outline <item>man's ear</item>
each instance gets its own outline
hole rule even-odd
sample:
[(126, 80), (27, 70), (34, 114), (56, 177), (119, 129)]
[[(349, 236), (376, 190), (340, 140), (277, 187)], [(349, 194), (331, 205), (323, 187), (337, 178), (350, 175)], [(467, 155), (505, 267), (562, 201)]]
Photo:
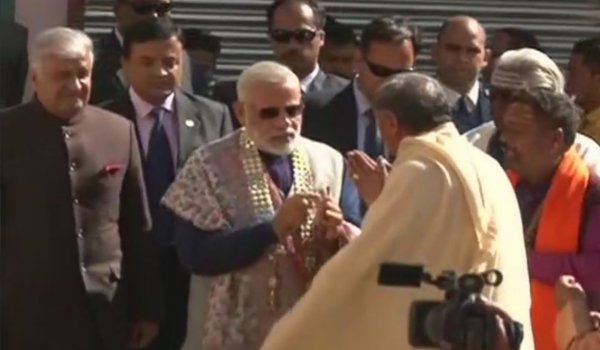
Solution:
[(491, 50), (489, 48), (485, 48), (484, 51), (483, 64), (482, 69), (486, 67), (488, 64), (492, 54)]
[(245, 126), (246, 122), (245, 117), (245, 111), (243, 103), (239, 101), (235, 101), (233, 106), (234, 108), (234, 112), (237, 119), (242, 126)]

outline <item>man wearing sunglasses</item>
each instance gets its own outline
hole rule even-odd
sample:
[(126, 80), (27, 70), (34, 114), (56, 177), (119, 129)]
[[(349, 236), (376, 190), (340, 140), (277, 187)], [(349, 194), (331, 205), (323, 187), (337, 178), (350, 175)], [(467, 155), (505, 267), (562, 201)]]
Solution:
[(412, 71), (420, 45), (418, 28), (410, 24), (408, 20), (400, 18), (384, 17), (373, 20), (362, 30), (358, 70), (358, 74), (350, 85), (338, 92), (327, 91), (310, 94), (306, 97), (305, 125), (303, 132), (307, 137), (328, 144), (344, 154), (356, 150), (350, 156), (361, 162), (367, 158), (376, 159), (384, 154), (384, 149), (371, 107), (371, 102), (376, 91), (386, 79), (395, 74)]
[[(276, 0), (267, 8), (267, 31), (272, 44), (275, 59), (280, 63), (288, 67), (297, 75), (301, 82), (301, 88), (303, 93), (325, 90), (337, 90), (347, 85), (348, 81), (340, 77), (323, 72), (318, 65), (319, 52), (324, 43), (325, 10), (314, 0)], [(235, 81), (224, 81), (216, 84), (214, 98), (232, 107), (237, 98)]]
[(300, 81), (290, 69), (278, 63), (268, 61), (257, 63), (245, 70), (238, 80), (239, 101), (236, 105), (236, 113), (244, 128), (200, 149), (193, 154), (163, 199), (163, 203), (178, 216), (179, 228), (176, 243), (182, 263), (193, 272), (190, 293), (188, 335), (184, 349), (225, 350), (257, 350), (274, 322), (288, 312), (305, 290), (320, 267), (359, 231), (351, 222), (359, 224), (358, 197), (346, 181), (343, 156), (329, 146), (300, 137), (303, 108)]
[(486, 36), (485, 29), (476, 19), (465, 16), (458, 16), (446, 20), (442, 25), (438, 33), (437, 41), (432, 50), (432, 57), (437, 67), (436, 75), (438, 79), (444, 86), (450, 103), (453, 109), (452, 115), (459, 132), (463, 133), (492, 119), (491, 118), (488, 87), (479, 80), (481, 71), (487, 64), (489, 53), (485, 46), (486, 42)]
[[(123, 33), (129, 27), (147, 19), (170, 20), (174, 0), (114, 0), (113, 11), (116, 21), (114, 29), (109, 33), (99, 37), (95, 44), (96, 59), (94, 68), (90, 103), (97, 104), (111, 100), (127, 93), (129, 83), (122, 70), (121, 61), (123, 46)], [(209, 91), (208, 87), (210, 79), (206, 76), (206, 73), (197, 67), (193, 67), (186, 53), (183, 60), (183, 72), (180, 79), (180, 83), (184, 90), (203, 95)]]

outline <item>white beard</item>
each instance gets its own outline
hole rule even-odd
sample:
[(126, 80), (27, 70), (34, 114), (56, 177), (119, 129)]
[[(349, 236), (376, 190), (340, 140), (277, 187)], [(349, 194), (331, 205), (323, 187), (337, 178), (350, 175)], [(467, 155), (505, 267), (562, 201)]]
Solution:
[(292, 153), (296, 149), (300, 136), (298, 132), (293, 140), (287, 144), (279, 145), (274, 145), (270, 143), (263, 140), (252, 132), (247, 129), (246, 128), (246, 132), (249, 139), (253, 141), (258, 149), (262, 151), (273, 155), (282, 156), (286, 156)]
[(295, 149), (297, 145), (297, 141), (298, 135), (292, 142), (291, 142), (284, 145), (280, 145), (276, 146), (269, 144), (262, 144), (256, 143), (258, 149), (264, 152), (275, 155), (280, 156), (286, 156), (292, 153)]

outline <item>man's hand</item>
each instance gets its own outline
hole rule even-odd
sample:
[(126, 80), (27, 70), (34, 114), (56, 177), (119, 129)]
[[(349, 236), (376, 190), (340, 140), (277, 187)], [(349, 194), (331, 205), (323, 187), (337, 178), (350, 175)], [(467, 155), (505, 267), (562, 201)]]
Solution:
[(295, 234), (304, 222), (306, 218), (308, 210), (320, 200), (320, 196), (316, 194), (295, 194), (285, 200), (273, 220), (273, 229), (281, 241), (285, 241), (288, 235)]
[(556, 305), (559, 310), (563, 308), (565, 304), (569, 301), (578, 301), (576, 300), (585, 301), (586, 299), (586, 295), (582, 287), (576, 280), (573, 276), (564, 275), (560, 277), (556, 285), (555, 299)]
[(382, 190), (390, 168), (390, 165), (382, 156), (376, 161), (372, 159), (362, 151), (352, 151), (347, 154), (349, 167), (353, 181), (355, 184), (361, 197), (369, 207), (377, 198)]
[(138, 321), (133, 325), (132, 334), (129, 345), (129, 347), (136, 349), (143, 349), (149, 347), (158, 334), (159, 328), (158, 324), (156, 322), (146, 321)]
[(334, 240), (340, 237), (344, 231), (343, 224), (344, 220), (342, 211), (337, 202), (329, 196), (324, 196), (319, 204), (315, 219), (315, 224), (319, 232), (323, 232), (325, 240)]

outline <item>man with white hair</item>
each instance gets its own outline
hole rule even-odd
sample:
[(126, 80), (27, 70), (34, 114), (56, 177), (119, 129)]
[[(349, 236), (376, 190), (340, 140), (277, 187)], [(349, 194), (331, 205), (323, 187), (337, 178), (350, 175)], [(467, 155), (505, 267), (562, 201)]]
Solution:
[[(495, 161), (466, 142), (452, 122), (449, 105), (442, 86), (434, 79), (418, 73), (402, 73), (388, 80), (376, 93), (373, 106), (384, 141), (395, 160), (383, 189), (367, 212), (360, 236), (327, 263), (315, 278), (308, 292), (297, 304), (273, 329), (262, 349), (269, 350), (342, 349), (346, 350), (383, 349), (409, 350), (419, 346), (409, 330), (411, 304), (418, 300), (443, 300), (443, 292), (429, 285), (418, 288), (392, 288), (378, 284), (381, 263), (398, 263), (422, 265), (435, 277), (447, 269), (461, 275), (468, 272), (479, 273), (493, 269), (500, 270), (504, 277), (499, 286), (486, 287), (482, 293), (522, 325), (524, 338), (520, 350), (534, 350), (529, 313), (530, 306), (529, 289), (527, 265), (517, 201), (506, 176)], [(422, 278), (418, 268), (398, 268), (398, 279), (413, 286), (419, 286)]]
[(356, 234), (359, 215), (359, 201), (356, 193), (346, 180), (343, 156), (328, 146), (300, 137), (303, 107), (300, 81), (290, 69), (278, 63), (265, 61), (251, 66), (242, 73), (237, 85), (239, 100), (234, 108), (243, 129), (195, 151), (163, 198), (163, 203), (178, 216), (180, 229), (176, 238), (180, 259), (193, 273), (190, 295), (188, 337), (200, 337), (193, 346), (189, 339), (185, 348), (209, 350), (258, 349), (273, 323), (288, 311), (308, 287), (314, 275), (322, 265)]
[(44, 31), (34, 43), (30, 56), (36, 99), (0, 113), (0, 201), (2, 205), (0, 218), (1, 270), (0, 348), (5, 350), (42, 349), (79, 350), (121, 350), (146, 347), (157, 333), (160, 304), (157, 263), (150, 235), (145, 232), (150, 226), (140, 159), (134, 125), (122, 117), (88, 105), (94, 57), (91, 40), (81, 31), (60, 27)]
[[(491, 99), (493, 120), (465, 133), (465, 137), (475, 146), (485, 151), (494, 157), (500, 164), (504, 165), (503, 148), (501, 142), (500, 131), (496, 126), (501, 124), (500, 120), (507, 107), (509, 95), (514, 92), (521, 89), (536, 89), (540, 88), (547, 89), (560, 93), (564, 92), (565, 80), (561, 71), (554, 61), (545, 54), (537, 50), (529, 48), (506, 51), (498, 60), (491, 79), (492, 88)], [(574, 143), (574, 148), (584, 160), (592, 172), (600, 175), (600, 147), (591, 139), (581, 134), (577, 134)]]

